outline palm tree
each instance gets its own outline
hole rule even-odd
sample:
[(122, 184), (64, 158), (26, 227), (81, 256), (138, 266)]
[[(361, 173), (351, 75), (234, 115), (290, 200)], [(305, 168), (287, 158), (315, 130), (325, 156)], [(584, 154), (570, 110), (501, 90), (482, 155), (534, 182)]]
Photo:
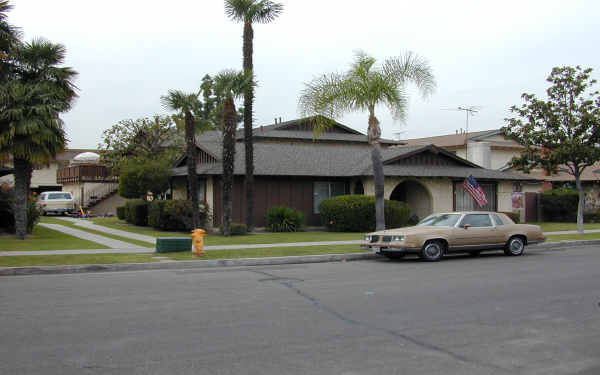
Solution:
[(69, 67), (60, 67), (64, 60), (66, 53), (65, 47), (59, 44), (55, 44), (43, 39), (38, 39), (25, 43), (11, 51), (12, 68), (6, 82), (0, 86), (0, 157), (11, 155), (14, 163), (15, 191), (15, 223), (17, 238), (24, 239), (26, 232), (28, 196), (33, 165), (47, 163), (55, 157), (58, 152), (64, 150), (66, 139), (62, 121), (59, 117), (60, 113), (68, 111), (77, 95), (73, 81), (77, 73)]
[(197, 94), (190, 94), (177, 90), (170, 90), (167, 95), (161, 97), (162, 104), (166, 109), (174, 111), (179, 111), (184, 120), (185, 126), (186, 149), (188, 177), (188, 194), (194, 208), (192, 219), (194, 228), (200, 228), (201, 223), (200, 220), (198, 190), (198, 180), (196, 171), (197, 161), (197, 151), (195, 141), (195, 132), (197, 124), (197, 115), (201, 107), (201, 104)]
[(0, 81), (3, 82), (6, 80), (10, 64), (10, 55), (12, 50), (19, 45), (21, 34), (18, 28), (13, 26), (7, 22), (7, 14), (13, 7), (8, 0), (0, 0)]
[[(372, 147), (371, 155), (373, 167), (376, 203), (376, 229), (381, 230), (385, 229), (384, 206), (384, 177), (380, 146), (381, 131), (379, 122), (375, 115), (375, 109), (377, 105), (385, 105), (391, 113), (394, 120), (405, 121), (408, 101), (406, 85), (413, 82), (425, 97), (432, 93), (435, 88), (435, 80), (427, 61), (410, 52), (398, 57), (387, 58), (381, 66), (375, 66), (376, 59), (362, 52), (358, 52), (353, 63), (348, 71), (342, 74), (334, 73), (317, 78), (306, 84), (299, 100), (299, 108), (304, 115), (319, 115), (330, 117), (335, 119), (348, 112), (367, 111), (369, 115), (368, 122), (368, 140)], [(322, 117), (318, 116), (315, 130), (318, 134), (331, 124)]]
[[(243, 69), (246, 74), (252, 74), (253, 70), (253, 23), (270, 23), (280, 15), (283, 10), (283, 5), (269, 0), (225, 0), (225, 11), (227, 16), (234, 21), (243, 22), (244, 26), (243, 33)], [(246, 179), (245, 177), (247, 211), (246, 222), (249, 231), (253, 231), (254, 185), (254, 168), (252, 134), (253, 122), (253, 111), (254, 89), (251, 85), (246, 91), (244, 95), (244, 131), (245, 153)]]
[(223, 234), (229, 237), (232, 219), (232, 204), (233, 199), (232, 195), (234, 180), (235, 138), (236, 129), (238, 121), (238, 116), (235, 105), (234, 98), (238, 98), (246, 91), (248, 87), (254, 85), (254, 82), (251, 75), (229, 70), (218, 73), (214, 80), (215, 86), (215, 92), (225, 94), (225, 99), (223, 104), (217, 103), (214, 111), (222, 111), (223, 147), (223, 213), (222, 220)]

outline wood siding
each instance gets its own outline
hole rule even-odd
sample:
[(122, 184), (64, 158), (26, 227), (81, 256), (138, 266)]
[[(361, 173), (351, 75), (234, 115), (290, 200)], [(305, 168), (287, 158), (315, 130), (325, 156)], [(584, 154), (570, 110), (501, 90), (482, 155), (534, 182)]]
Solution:
[(441, 154), (435, 154), (431, 152), (425, 152), (410, 156), (406, 158), (398, 160), (389, 165), (422, 165), (445, 166), (464, 166), (464, 165), (453, 159)]
[[(256, 176), (255, 181), (255, 204), (254, 219), (256, 227), (263, 227), (265, 214), (272, 207), (281, 205), (300, 210), (305, 216), (305, 224), (309, 226), (321, 226), (320, 216), (313, 213), (313, 187), (315, 181), (329, 181), (334, 179), (323, 177), (314, 178), (264, 177)], [(233, 192), (233, 222), (241, 223), (245, 222), (246, 204), (244, 190), (244, 176), (235, 177)], [(220, 227), (222, 218), (222, 180), (217, 176), (214, 181), (214, 188), (213, 193), (215, 205), (212, 209), (214, 213), (214, 227)]]
[(79, 165), (77, 166), (73, 166), (61, 168), (57, 170), (57, 183), (62, 184), (92, 182), (116, 182), (119, 180), (118, 176), (113, 176), (111, 172), (107, 167), (99, 165)]

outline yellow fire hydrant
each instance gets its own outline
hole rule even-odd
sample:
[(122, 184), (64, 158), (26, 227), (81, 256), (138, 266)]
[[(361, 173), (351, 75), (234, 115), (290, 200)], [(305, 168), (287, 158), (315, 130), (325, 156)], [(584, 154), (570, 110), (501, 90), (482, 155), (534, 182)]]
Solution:
[(204, 246), (204, 242), (203, 239), (206, 234), (206, 231), (202, 229), (194, 229), (196, 230), (192, 230), (192, 234), (191, 235), (193, 239), (193, 247), (192, 251), (195, 255), (200, 256), (205, 256)]

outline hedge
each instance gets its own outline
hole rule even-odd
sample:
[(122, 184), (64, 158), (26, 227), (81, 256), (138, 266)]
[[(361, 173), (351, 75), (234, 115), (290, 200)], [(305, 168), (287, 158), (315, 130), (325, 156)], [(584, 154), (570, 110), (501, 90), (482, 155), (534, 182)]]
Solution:
[[(14, 206), (14, 189), (6, 191), (0, 191), (0, 231), (5, 231), (11, 233), (15, 233), (15, 226), (13, 206)], [(38, 207), (36, 207), (35, 200), (28, 199), (27, 214), (26, 233), (31, 234), (35, 225), (36, 225), (39, 220), (40, 213)]]
[[(189, 231), (193, 229), (193, 221), (192, 217), (193, 209), (193, 205), (191, 201), (185, 200), (156, 200), (150, 203), (148, 213), (148, 224), (157, 229), (172, 231)], [(204, 228), (206, 224), (206, 220), (208, 216), (208, 207), (198, 209), (200, 210), (201, 227)]]
[(284, 206), (276, 206), (270, 208), (265, 216), (265, 226), (267, 230), (274, 232), (294, 232), (302, 230), (304, 223), (304, 214), (298, 210)]
[(557, 222), (575, 222), (576, 220), (579, 198), (577, 190), (568, 188), (559, 188), (545, 191), (541, 194), (541, 202), (543, 217), (544, 221)]
[(132, 200), (125, 203), (126, 210), (125, 218), (128, 223), (139, 226), (146, 226), (148, 222), (148, 202), (143, 200)]
[(118, 206), (120, 207), (116, 207), (116, 213), (119, 220), (125, 220), (126, 218), (126, 207), (124, 206)]
[[(319, 204), (319, 211), (323, 225), (327, 227), (328, 231), (343, 232), (367, 232), (374, 231), (376, 223), (375, 218), (375, 197), (362, 195), (343, 195), (326, 199)], [(394, 228), (406, 226), (409, 222), (410, 218), (410, 208), (405, 202), (384, 200), (385, 214), (385, 220), (386, 228)]]
[(510, 212), (502, 211), (498, 213), (502, 213), (509, 217), (513, 222), (518, 224), (520, 221), (520, 214), (515, 212)]

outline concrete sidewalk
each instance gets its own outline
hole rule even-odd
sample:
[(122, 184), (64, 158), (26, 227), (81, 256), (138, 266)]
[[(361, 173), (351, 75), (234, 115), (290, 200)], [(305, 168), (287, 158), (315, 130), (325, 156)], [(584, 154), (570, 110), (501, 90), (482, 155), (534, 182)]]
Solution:
[(69, 227), (63, 225), (55, 224), (40, 223), (39, 225), (53, 230), (59, 231), (72, 236), (84, 239), (90, 241), (95, 242), (99, 244), (107, 246), (113, 249), (120, 249), (125, 248), (136, 249), (146, 249), (146, 248), (122, 241), (80, 230)]
[(156, 238), (154, 237), (130, 232), (107, 227), (105, 226), (94, 224), (93, 222), (83, 219), (74, 218), (66, 217), (60, 217), (56, 219), (63, 220), (74, 223), (74, 224), (85, 228), (110, 234), (126, 238), (147, 242), (151, 244), (155, 244)]

